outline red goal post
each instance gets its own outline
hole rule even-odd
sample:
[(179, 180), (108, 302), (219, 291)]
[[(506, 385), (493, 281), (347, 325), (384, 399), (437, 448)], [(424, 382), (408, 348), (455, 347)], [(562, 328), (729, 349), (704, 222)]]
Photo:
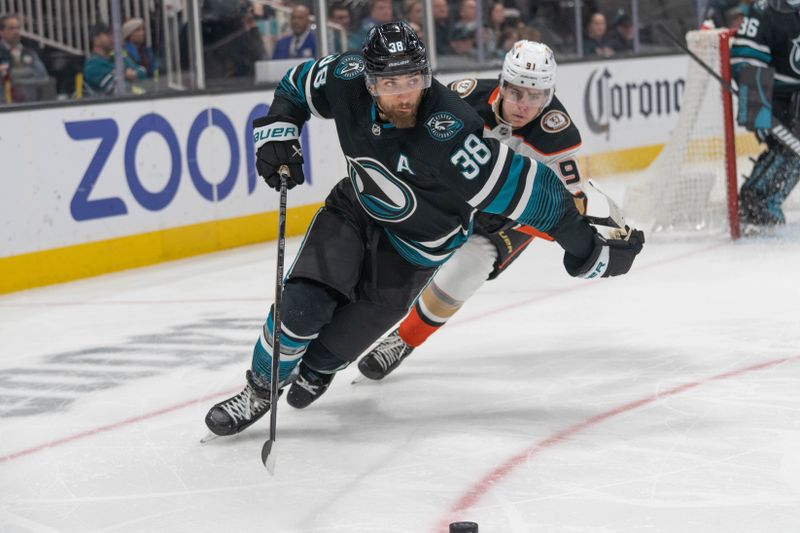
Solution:
[[(655, 231), (684, 231), (727, 232), (734, 240), (739, 237), (736, 137), (734, 122), (732, 97), (719, 82), (692, 59), (687, 57), (688, 64), (685, 88), (678, 120), (669, 140), (654, 161), (626, 190), (624, 205), (626, 217), (644, 229)], [(687, 47), (725, 80), (731, 83), (730, 42), (733, 30), (692, 30), (686, 34)]]

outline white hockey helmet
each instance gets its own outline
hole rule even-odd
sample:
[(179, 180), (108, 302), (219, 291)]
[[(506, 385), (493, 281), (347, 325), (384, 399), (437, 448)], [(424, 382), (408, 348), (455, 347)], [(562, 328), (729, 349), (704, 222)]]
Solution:
[(545, 90), (550, 94), (544, 107), (550, 104), (555, 89), (557, 66), (553, 52), (547, 45), (535, 41), (521, 40), (515, 43), (505, 56), (501, 77), (501, 84), (510, 84), (522, 87)]

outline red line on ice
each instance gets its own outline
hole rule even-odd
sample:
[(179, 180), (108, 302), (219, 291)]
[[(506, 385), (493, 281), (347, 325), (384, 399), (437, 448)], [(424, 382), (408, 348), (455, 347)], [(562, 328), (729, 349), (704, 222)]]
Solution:
[[(172, 412), (211, 399), (238, 391), (238, 387), (236, 390), (223, 391), (148, 413), (130, 418), (111, 424), (91, 429), (69, 436), (16, 452), (0, 456), (0, 464), (44, 450), (65, 444), (79, 439), (106, 432)], [(559, 292), (527, 299), (501, 308), (493, 309), (483, 313), (480, 317), (501, 313), (513, 308), (522, 306), (557, 295), (592, 287), (593, 283), (584, 283)], [(729, 244), (727, 241), (709, 247), (691, 251), (660, 262), (643, 267), (647, 269), (662, 266), (668, 263), (711, 251), (721, 246)], [(162, 302), (146, 302), (149, 303), (175, 303), (181, 300), (167, 300)], [(459, 321), (455, 324), (469, 322), (478, 316)], [(63, 305), (79, 305), (79, 302), (64, 302)], [(556, 434), (557, 441), (566, 437), (560, 434)], [(120, 302), (124, 304), (139, 304), (143, 302)], [(547, 443), (544, 447), (551, 445), (553, 443)]]
[(687, 383), (623, 404), (568, 427), (549, 436), (508, 459), (486, 475), (463, 494), (451, 508), (447, 515), (441, 520), (433, 531), (439, 533), (448, 531), (448, 526), (451, 522), (469, 519), (464, 517), (464, 513), (473, 506), (494, 487), (496, 483), (510, 474), (513, 470), (532, 459), (547, 449), (567, 440), (579, 433), (616, 416), (653, 403), (663, 398), (677, 395), (713, 381), (719, 381), (743, 375), (747, 373), (774, 367), (783, 363), (800, 361), (800, 355), (796, 355), (768, 361), (721, 373), (710, 377)]
[(133, 417), (111, 424), (91, 429), (66, 437), (6, 455), (0, 456), (0, 464), (41, 451), (68, 443), (76, 440), (112, 430), (166, 414), (221, 396), (231, 394), (239, 391), (241, 387), (224, 391), (191, 400), (172, 406)]

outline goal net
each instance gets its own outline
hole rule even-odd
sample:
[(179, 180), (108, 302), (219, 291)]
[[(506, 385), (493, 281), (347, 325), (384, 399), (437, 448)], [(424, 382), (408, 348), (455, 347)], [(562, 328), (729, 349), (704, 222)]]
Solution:
[[(736, 144), (731, 97), (723, 90), (721, 84), (690, 58), (679, 117), (670, 139), (652, 164), (626, 189), (624, 203), (625, 216), (638, 226), (655, 230), (682, 230), (722, 232), (730, 231), (733, 238), (738, 238)], [(690, 50), (726, 80), (730, 81), (729, 52), (729, 30), (698, 30), (687, 33), (687, 44)], [(757, 153), (755, 137), (742, 131), (739, 135), (740, 144), (748, 144), (745, 151)]]

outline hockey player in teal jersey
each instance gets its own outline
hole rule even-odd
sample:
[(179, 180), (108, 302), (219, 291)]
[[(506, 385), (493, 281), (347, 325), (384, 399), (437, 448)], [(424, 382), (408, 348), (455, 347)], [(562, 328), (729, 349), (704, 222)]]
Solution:
[(792, 129), (796, 136), (800, 131), (800, 0), (756, 0), (749, 8), (732, 42), (731, 64), (734, 77), (739, 83), (739, 105), (738, 122), (756, 133), (760, 140), (766, 144), (766, 149), (759, 157), (740, 191), (740, 220), (746, 226), (767, 226), (786, 223), (782, 205), (800, 179), (800, 157), (768, 134), (773, 117)]
[[(403, 316), (433, 274), (470, 237), (476, 210), (502, 215), (548, 233), (565, 250), (564, 266), (572, 276), (590, 278), (626, 274), (643, 245), (641, 232), (626, 240), (604, 240), (577, 210), (572, 196), (551, 169), (516, 153), (494, 139), (483, 139), (483, 119), (457, 95), (432, 78), (423, 44), (406, 23), (388, 23), (371, 29), (363, 53), (350, 52), (304, 63), (289, 71), (278, 87), (268, 116), (254, 122), (258, 172), (274, 189), (279, 186), (278, 168), (288, 165), (293, 186), (304, 182), (298, 133), (311, 115), (336, 120), (339, 142), (347, 160), (347, 177), (336, 185), (313, 220), (298, 255), (286, 277), (281, 310), (279, 376), (281, 390), (288, 386), (287, 402), (297, 408), (305, 407), (325, 393), (337, 371), (348, 365)], [(272, 311), (255, 346), (245, 388), (240, 393), (211, 407), (205, 422), (217, 436), (238, 433), (263, 416), (270, 407)]]

